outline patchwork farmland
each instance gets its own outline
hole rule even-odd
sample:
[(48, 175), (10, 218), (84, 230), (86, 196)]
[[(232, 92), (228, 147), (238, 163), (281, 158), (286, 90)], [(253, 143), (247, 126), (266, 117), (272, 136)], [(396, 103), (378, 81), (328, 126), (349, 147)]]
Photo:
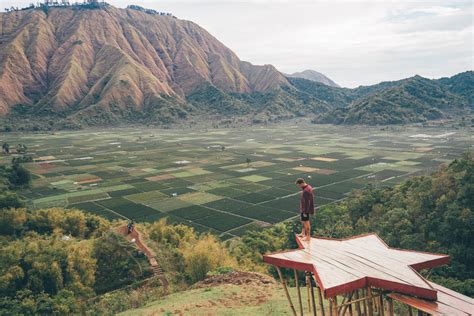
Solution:
[[(210, 231), (224, 239), (242, 235), (245, 231), (267, 226), (298, 216), (299, 191), (294, 184), (295, 178), (303, 177), (316, 188), (316, 203), (318, 207), (341, 200), (352, 190), (362, 188), (370, 183), (374, 185), (392, 185), (409, 176), (431, 171), (441, 163), (452, 160), (472, 147), (472, 139), (468, 130), (453, 131), (437, 128), (405, 127), (391, 127), (384, 130), (374, 127), (344, 127), (309, 125), (302, 130), (289, 124), (276, 127), (255, 127), (238, 129), (186, 130), (138, 129), (112, 129), (92, 131), (59, 132), (52, 134), (0, 134), (1, 141), (10, 143), (13, 149), (17, 143), (25, 144), (35, 161), (23, 164), (34, 175), (31, 188), (19, 192), (35, 209), (57, 206), (80, 209), (111, 219), (133, 219), (138, 222), (151, 222), (167, 217), (169, 222), (186, 224), (201, 232)], [(3, 155), (0, 159), (0, 164), (9, 164), (12, 157)]]

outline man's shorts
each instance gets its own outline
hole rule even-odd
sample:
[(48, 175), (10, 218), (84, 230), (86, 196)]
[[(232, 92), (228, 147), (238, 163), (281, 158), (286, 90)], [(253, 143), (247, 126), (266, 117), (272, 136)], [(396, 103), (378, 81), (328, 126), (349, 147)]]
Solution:
[(299, 214), (301, 215), (301, 221), (309, 221), (310, 217), (309, 213), (303, 213)]

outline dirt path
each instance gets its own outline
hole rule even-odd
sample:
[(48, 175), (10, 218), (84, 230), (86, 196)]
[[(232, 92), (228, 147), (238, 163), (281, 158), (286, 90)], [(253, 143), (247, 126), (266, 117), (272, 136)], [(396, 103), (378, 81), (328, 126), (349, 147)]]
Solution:
[(134, 231), (128, 235), (128, 230), (126, 225), (117, 228), (116, 231), (120, 234), (124, 236), (128, 241), (135, 239), (135, 243), (136, 247), (142, 251), (147, 257), (152, 268), (153, 272), (160, 280), (166, 292), (168, 289), (169, 284), (161, 269), (158, 264), (152, 251), (142, 242), (140, 234), (135, 227)]

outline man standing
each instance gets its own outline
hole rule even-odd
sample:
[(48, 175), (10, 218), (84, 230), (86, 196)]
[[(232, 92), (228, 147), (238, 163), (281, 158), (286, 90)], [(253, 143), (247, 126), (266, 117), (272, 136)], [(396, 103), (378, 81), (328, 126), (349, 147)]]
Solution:
[(132, 220), (128, 223), (127, 228), (127, 233), (129, 234), (133, 232), (134, 230), (134, 228), (135, 224), (133, 220)]
[(301, 178), (296, 180), (296, 185), (302, 189), (301, 196), (300, 204), (300, 208), (302, 227), (302, 231), (299, 236), (305, 238), (302, 240), (309, 241), (310, 239), (310, 214), (314, 214), (314, 200), (313, 191), (312, 187), (308, 184), (306, 184), (305, 180)]

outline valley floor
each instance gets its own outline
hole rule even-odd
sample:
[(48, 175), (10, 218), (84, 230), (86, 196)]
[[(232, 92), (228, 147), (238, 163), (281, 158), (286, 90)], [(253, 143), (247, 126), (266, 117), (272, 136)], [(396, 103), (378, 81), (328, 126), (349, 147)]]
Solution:
[(254, 230), (297, 217), (299, 193), (294, 183), (296, 178), (305, 178), (316, 190), (316, 205), (321, 206), (343, 200), (351, 190), (362, 188), (369, 184), (377, 186), (393, 185), (413, 175), (429, 172), (441, 163), (449, 161), (473, 147), (470, 128), (461, 129), (406, 126), (376, 127), (354, 127), (306, 124), (300, 121), (286, 124), (229, 129), (164, 130), (160, 129), (128, 128), (58, 132), (50, 134), (21, 133), (0, 133), (0, 142), (10, 143), (12, 155), (0, 155), (0, 165), (8, 165), (15, 156), (15, 147), (20, 143), (26, 145), (33, 162), (23, 164), (33, 175), (31, 188), (19, 192), (33, 208), (61, 207), (76, 208), (112, 219), (133, 219), (139, 222), (153, 222), (167, 216), (169, 223), (181, 223), (191, 226), (198, 232), (210, 232), (226, 239), (240, 236), (249, 230)]

